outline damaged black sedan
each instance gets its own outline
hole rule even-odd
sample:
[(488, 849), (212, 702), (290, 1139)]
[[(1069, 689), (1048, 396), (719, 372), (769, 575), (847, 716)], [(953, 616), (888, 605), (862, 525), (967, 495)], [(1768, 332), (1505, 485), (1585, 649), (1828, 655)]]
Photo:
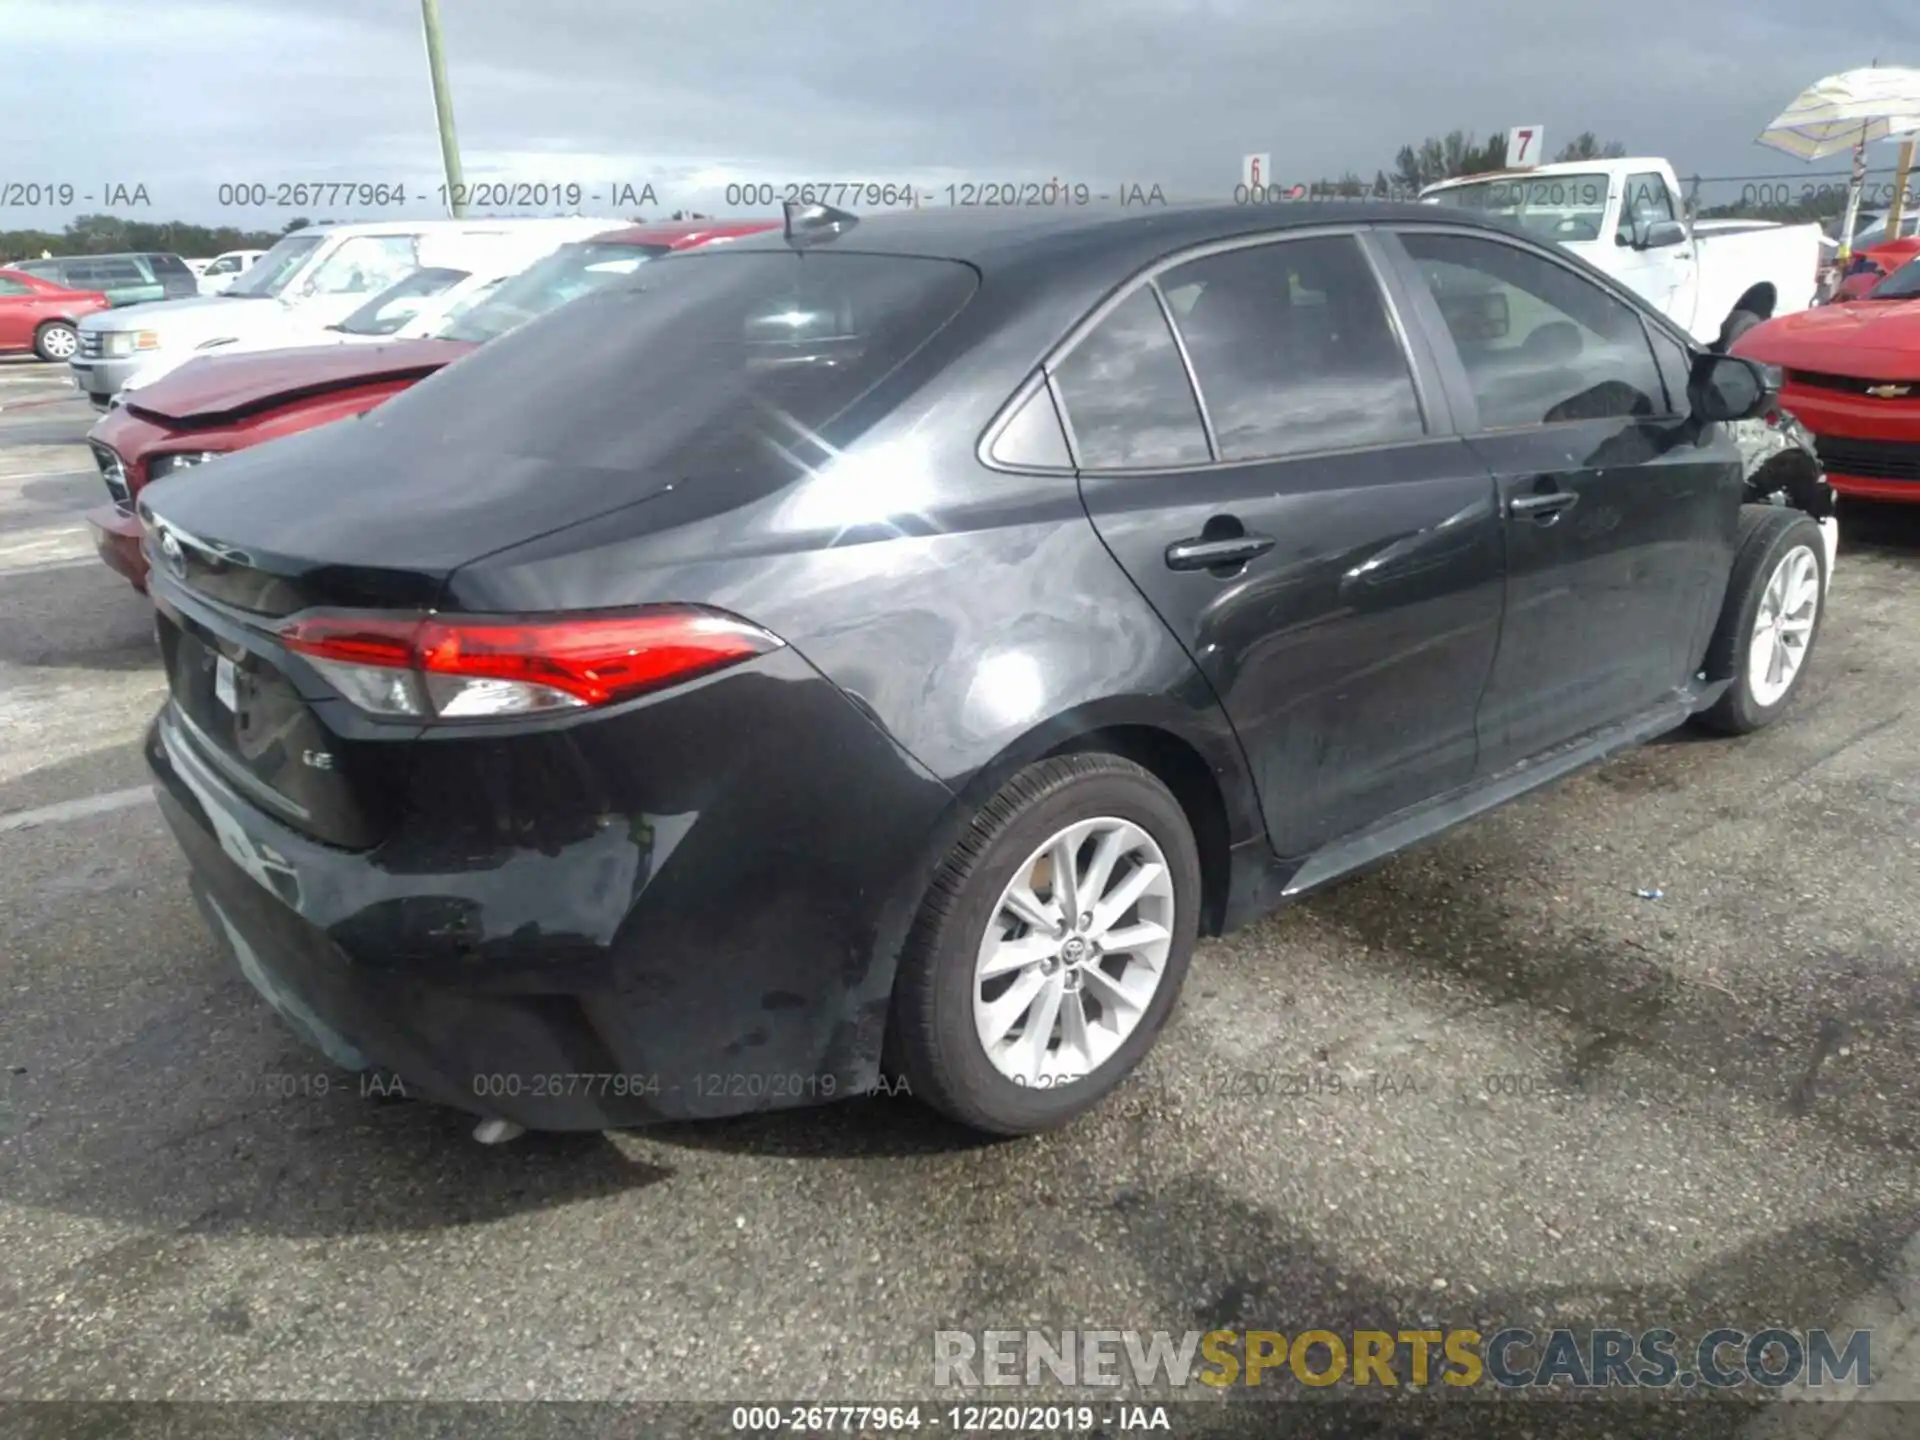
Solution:
[(1059, 1125), (1093, 1105), (1136, 1065), (1169, 1019), (1196, 941), (1691, 717), (1727, 732), (1765, 725), (1788, 705), (1817, 636), (1833, 557), (1820, 523), (1790, 506), (1748, 504), (1730, 422), (1766, 412), (1766, 373), (1747, 360), (1704, 352), (1601, 274), (1496, 223), (1422, 206), (854, 216), (795, 208), (784, 232), (663, 259), (504, 338), (361, 417), (155, 483), (139, 499), (170, 692), (145, 748), (207, 920), (261, 994), (327, 1055), (504, 1126), (586, 1129), (819, 1102), (888, 1083), (975, 1127), (1013, 1134)]

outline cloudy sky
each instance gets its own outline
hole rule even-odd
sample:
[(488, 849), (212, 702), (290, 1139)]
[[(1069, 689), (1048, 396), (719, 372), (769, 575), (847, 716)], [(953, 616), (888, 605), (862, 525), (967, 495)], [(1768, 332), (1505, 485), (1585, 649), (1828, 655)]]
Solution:
[[(1388, 168), (1399, 144), (1445, 130), (1544, 123), (1550, 148), (1586, 128), (1704, 176), (1805, 175), (1805, 166), (1754, 144), (1753, 137), (1808, 82), (1868, 62), (1920, 65), (1920, 5), (1911, 0), (1852, 0), (1839, 10), (1802, 0), (1451, 0), (823, 0), (441, 0), (450, 79), (467, 180), (582, 183), (614, 214), (612, 182), (655, 187), (645, 213), (723, 209), (728, 181), (879, 180), (923, 185), (1044, 179), (1159, 186), (1174, 198), (1230, 198), (1245, 153), (1268, 151), (1282, 180)], [(404, 182), (428, 203), (380, 213), (430, 213), (441, 174), (417, 0), (0, 0), (0, 111), (14, 121), (0, 150), (0, 182), (73, 183), (74, 205), (0, 208), (0, 229), (61, 223), (113, 185), (144, 185), (150, 202), (129, 217), (279, 225), (288, 217), (377, 218), (364, 211), (224, 209), (222, 182)], [(1880, 146), (1873, 163), (1890, 167), (1894, 147)]]

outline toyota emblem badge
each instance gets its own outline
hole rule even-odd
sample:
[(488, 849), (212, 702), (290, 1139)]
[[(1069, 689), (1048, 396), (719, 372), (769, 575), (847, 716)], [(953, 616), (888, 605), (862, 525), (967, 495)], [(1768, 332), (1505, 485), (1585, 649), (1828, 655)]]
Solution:
[(184, 577), (186, 569), (185, 553), (179, 541), (171, 531), (162, 528), (159, 533), (159, 544), (162, 555), (170, 571), (177, 577)]

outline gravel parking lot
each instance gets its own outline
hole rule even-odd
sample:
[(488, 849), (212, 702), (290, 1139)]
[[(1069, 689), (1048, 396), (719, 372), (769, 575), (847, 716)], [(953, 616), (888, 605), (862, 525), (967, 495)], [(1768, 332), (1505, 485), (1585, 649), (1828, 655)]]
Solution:
[[(929, 1399), (935, 1329), (1586, 1327), (1835, 1326), (1884, 1281), (1920, 1224), (1920, 882), (1920, 731), (1920, 514), (1849, 509), (1828, 619), (1797, 709), (1775, 729), (1738, 741), (1671, 736), (1199, 951), (1176, 1021), (1139, 1075), (1087, 1122), (1039, 1141), (983, 1144), (902, 1098), (654, 1131), (477, 1146), (460, 1116), (371, 1096), (307, 1053), (216, 952), (186, 894), (184, 866), (142, 787), (137, 737), (163, 695), (147, 602), (95, 561), (78, 514), (105, 497), (82, 440), (92, 416), (51, 367), (0, 361), (0, 1255), (0, 1394), (31, 1399)], [(1706, 1400), (1666, 1412), (1653, 1432), (1608, 1407), (1617, 1434), (1735, 1435), (1749, 1406)], [(1357, 1408), (1338, 1433), (1387, 1435)]]

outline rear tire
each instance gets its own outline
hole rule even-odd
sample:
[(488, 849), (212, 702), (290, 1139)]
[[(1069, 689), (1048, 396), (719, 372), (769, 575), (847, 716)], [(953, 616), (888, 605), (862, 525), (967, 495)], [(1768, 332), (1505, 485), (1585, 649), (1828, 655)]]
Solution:
[(40, 360), (50, 362), (69, 360), (78, 351), (78, 338), (76, 329), (64, 321), (52, 321), (42, 324), (36, 331), (33, 343), (34, 353)]
[[(1056, 1128), (1092, 1108), (1130, 1072), (1153, 1044), (1177, 1000), (1197, 935), (1201, 885), (1197, 845), (1179, 801), (1151, 773), (1130, 761), (1100, 752), (1044, 760), (1024, 769), (984, 805), (935, 875), (903, 950), (890, 1027), (890, 1057), (912, 1093), (955, 1120), (984, 1131), (1013, 1136)], [(1070, 857), (1071, 885), (1056, 884), (1065, 867), (1054, 856)]]
[(1772, 723), (1787, 707), (1798, 688), (1816, 644), (1825, 606), (1827, 574), (1826, 546), (1817, 522), (1798, 511), (1772, 506), (1747, 506), (1741, 511), (1739, 541), (1720, 619), (1706, 656), (1707, 674), (1734, 677), (1722, 697), (1695, 718), (1701, 727), (1724, 734), (1747, 734)]

